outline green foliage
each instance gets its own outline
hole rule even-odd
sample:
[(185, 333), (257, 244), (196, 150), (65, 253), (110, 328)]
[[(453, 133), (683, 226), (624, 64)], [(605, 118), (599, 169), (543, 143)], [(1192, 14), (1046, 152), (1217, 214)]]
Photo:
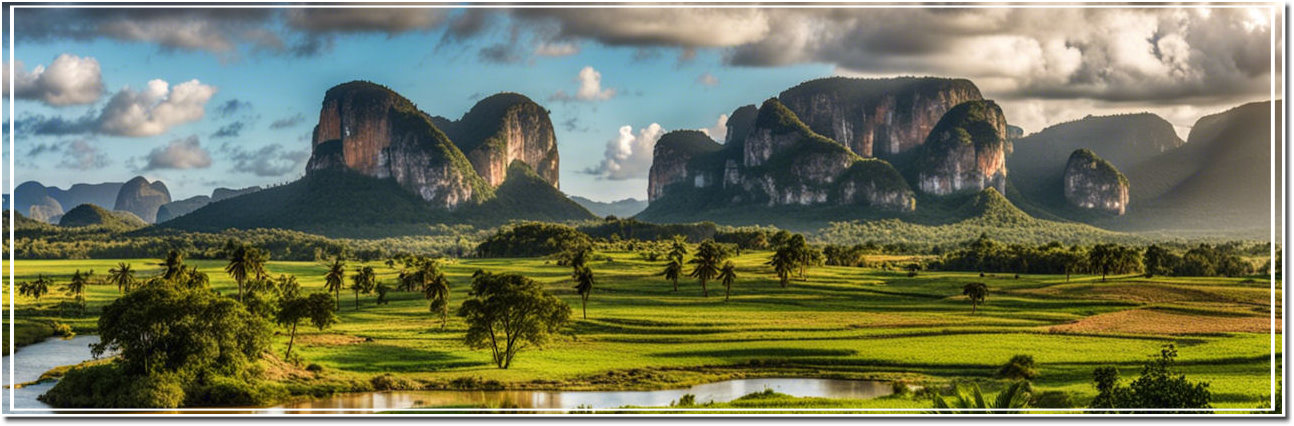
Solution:
[(269, 260), (269, 254), (253, 246), (242, 244), (235, 247), (229, 251), (228, 263), (225, 270), (238, 284), (238, 297), (241, 302), (244, 292), (244, 285), (249, 279), (256, 280), (263, 280), (269, 275), (264, 266)]
[(133, 287), (137, 281), (134, 275), (135, 272), (132, 268), (130, 264), (124, 262), (120, 262), (117, 267), (109, 270), (108, 283), (116, 285), (120, 293), (129, 292)]
[(335, 314), (336, 309), (332, 297), (325, 293), (314, 293), (306, 297), (293, 296), (284, 298), (274, 319), (278, 325), (290, 327), (290, 337), (284, 359), (290, 359), (292, 346), (295, 339), (296, 329), (299, 322), (304, 318), (321, 331), (337, 322)]
[(717, 277), (721, 282), (725, 289), (725, 301), (729, 300), (732, 285), (737, 278), (736, 268), (732, 261), (726, 261), (721, 268)]
[(497, 233), (483, 241), (476, 249), (477, 255), (483, 257), (524, 257), (545, 256), (582, 247), (588, 247), (592, 245), (591, 239), (587, 235), (568, 226), (548, 223), (531, 222), (500, 228)]
[[(1126, 387), (1118, 383), (1118, 371), (1112, 367), (1104, 367), (1094, 370), (1094, 381), (1099, 395), (1089, 404), (1091, 408), (1113, 409), (1120, 410), (1113, 412), (1148, 414), (1181, 414), (1208, 413), (1211, 407), (1212, 393), (1208, 390), (1209, 382), (1193, 382), (1174, 370), (1175, 359), (1178, 352), (1173, 344), (1163, 345), (1159, 354), (1144, 364), (1140, 376)], [(1188, 409), (1183, 411), (1136, 411), (1145, 408), (1164, 409)]]
[(522, 349), (531, 345), (539, 346), (545, 343), (551, 334), (567, 323), (571, 314), (570, 307), (559, 299), (545, 292), (541, 284), (523, 276), (514, 274), (496, 274), (479, 270), (473, 277), (471, 297), (462, 304), (458, 313), (469, 324), (464, 342), (471, 348), (487, 348), (491, 350), (493, 360), (498, 368), (505, 369), (510, 366), (516, 354)]
[(963, 286), (962, 294), (965, 295), (972, 304), (972, 315), (975, 313), (977, 306), (985, 301), (988, 295), (988, 289), (985, 283), (974, 282), (972, 283), (968, 283)]
[(1032, 380), (1037, 377), (1038, 372), (1034, 364), (1034, 358), (1030, 355), (1021, 354), (1013, 356), (997, 373), (996, 377), (1014, 380)]
[(22, 282), (18, 284), (18, 294), (32, 298), (35, 302), (39, 303), (39, 299), (49, 293), (50, 288), (53, 284), (53, 280), (41, 274), (35, 280)]
[(978, 384), (971, 383), (967, 389), (957, 385), (954, 389), (954, 398), (950, 401), (939, 395), (935, 395), (933, 399), (933, 406), (937, 411), (932, 412), (936, 414), (1017, 414), (1022, 413), (1021, 409), (1030, 408), (1029, 404), (1032, 389), (1028, 381), (1017, 381), (1002, 392), (993, 400), (988, 400), (982, 393)]
[(695, 265), (692, 271), (688, 275), (698, 279), (703, 290), (703, 296), (708, 298), (708, 293), (707, 282), (715, 278), (719, 275), (722, 262), (731, 255), (725, 248), (712, 240), (708, 240), (702, 242), (698, 247), (694, 257), (688, 263)]
[(587, 301), (591, 293), (596, 282), (593, 272), (586, 266), (581, 265), (574, 271), (573, 278), (576, 284), (574, 288), (581, 299), (583, 314), (583, 318), (587, 320)]
[(1108, 274), (1126, 274), (1139, 272), (1142, 268), (1141, 257), (1140, 253), (1137, 249), (1116, 244), (1099, 244), (1088, 250), (1088, 263), (1095, 271), (1099, 272), (1104, 282)]
[(568, 198), (551, 184), (536, 174), (530, 166), (520, 160), (514, 160), (508, 167), (507, 178), (495, 191), (495, 197), (483, 203), (464, 207), (454, 214), (464, 222), (483, 227), (493, 226), (514, 221), (543, 221), (556, 222), (588, 220), (596, 217), (586, 209)]
[(148, 223), (131, 213), (127, 212), (112, 212), (92, 204), (82, 204), (66, 212), (59, 221), (59, 227), (84, 227), (95, 226), (116, 231), (127, 231), (147, 227)]
[(350, 289), (355, 293), (355, 309), (359, 310), (359, 297), (360, 293), (369, 294), (376, 290), (377, 284), (375, 270), (370, 266), (357, 266), (351, 277), (352, 283)]

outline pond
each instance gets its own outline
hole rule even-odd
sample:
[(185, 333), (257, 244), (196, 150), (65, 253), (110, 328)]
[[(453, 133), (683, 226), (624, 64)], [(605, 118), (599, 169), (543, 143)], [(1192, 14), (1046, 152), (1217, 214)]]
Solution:
[[(285, 414), (306, 413), (370, 413), (385, 410), (402, 410), (420, 407), (471, 407), (478, 406), (540, 409), (615, 408), (626, 406), (664, 407), (686, 394), (693, 394), (697, 403), (726, 402), (748, 394), (769, 389), (792, 396), (861, 399), (880, 397), (892, 393), (890, 382), (809, 378), (754, 378), (723, 381), (676, 389), (641, 391), (463, 390), (399, 391), (347, 393), (319, 399), (290, 403), (259, 410), (230, 410), (210, 411), (229, 414), (246, 413)], [(18, 384), (35, 380), (44, 372), (58, 366), (74, 364), (91, 359), (89, 345), (98, 342), (98, 336), (80, 336), (67, 340), (55, 338), (21, 348), (15, 354), (15, 373)], [(55, 412), (35, 398), (54, 387), (53, 381), (16, 389), (14, 393), (15, 408), (40, 409), (36, 411), (21, 410), (15, 414), (38, 414)], [(4, 389), (3, 412), (9, 413), (8, 389)], [(7, 370), (9, 359), (6, 355), (3, 359), (6, 370), (4, 382), (8, 383)]]

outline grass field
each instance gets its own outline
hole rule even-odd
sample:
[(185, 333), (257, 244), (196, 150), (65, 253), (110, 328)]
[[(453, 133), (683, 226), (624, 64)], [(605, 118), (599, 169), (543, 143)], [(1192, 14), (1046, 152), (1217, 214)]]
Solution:
[[(511, 388), (584, 389), (633, 389), (673, 387), (729, 378), (754, 376), (872, 378), (939, 384), (958, 379), (980, 380), (988, 391), (996, 387), (992, 374), (1014, 354), (1031, 354), (1039, 364), (1038, 389), (1070, 391), (1080, 405), (1095, 395), (1091, 370), (1106, 365), (1119, 367), (1125, 381), (1135, 378), (1142, 362), (1167, 342), (1178, 345), (1180, 368), (1190, 379), (1210, 381), (1216, 407), (1254, 407), (1270, 392), (1271, 286), (1266, 279), (1111, 277), (1106, 283), (1092, 276), (989, 276), (967, 273), (924, 272), (914, 279), (899, 271), (842, 267), (813, 267), (807, 279), (781, 289), (765, 262), (770, 252), (745, 252), (737, 259), (739, 278), (727, 303), (721, 286), (712, 282), (708, 299), (694, 280), (681, 280), (679, 292), (657, 275), (663, 263), (643, 261), (635, 253), (611, 252), (610, 260), (591, 263), (598, 281), (588, 305), (589, 319), (582, 319), (568, 269), (545, 259), (464, 259), (444, 266), (452, 282), (452, 307), (464, 300), (471, 273), (477, 269), (520, 273), (540, 281), (574, 308), (573, 324), (545, 347), (521, 352), (510, 370), (494, 369), (488, 352), (468, 349), (462, 342), (465, 324), (453, 316), (444, 331), (420, 294), (392, 292), (389, 305), (375, 305), (373, 295), (360, 295), (360, 310), (355, 309), (353, 293), (342, 292), (339, 324), (322, 332), (302, 326), (294, 353), (325, 368), (319, 375), (275, 362), (270, 376), (307, 385), (314, 383), (368, 383), (371, 378), (388, 373), (429, 387), (449, 387), (457, 379)], [(18, 298), (18, 330), (55, 320), (71, 325), (78, 333), (94, 333), (95, 317), (63, 318), (51, 307), (69, 298), (55, 287), (36, 307), (30, 298)], [(17, 280), (29, 280), (39, 273), (54, 275), (60, 287), (76, 269), (93, 269), (100, 279), (119, 260), (25, 260), (16, 262)], [(270, 262), (271, 274), (296, 274), (306, 292), (322, 290), (324, 265), (310, 262)], [(236, 284), (223, 272), (223, 261), (189, 261), (210, 275), (214, 289), (232, 295)], [(991, 294), (974, 316), (961, 292), (962, 284), (985, 281)], [(96, 285), (88, 293), (91, 316), (119, 295), (115, 286)], [(156, 259), (128, 259), (144, 278), (157, 272)], [(884, 397), (868, 404), (926, 407), (930, 402)], [(395, 281), (396, 270), (372, 262), (382, 281)], [(288, 337), (277, 334), (273, 350), (281, 356)]]

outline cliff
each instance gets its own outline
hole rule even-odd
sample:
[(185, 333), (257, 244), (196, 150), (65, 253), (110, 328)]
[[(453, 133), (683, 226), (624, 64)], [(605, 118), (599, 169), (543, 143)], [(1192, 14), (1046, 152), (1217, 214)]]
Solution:
[(526, 164), (540, 177), (554, 187), (559, 187), (559, 158), (554, 130), (547, 110), (524, 95), (513, 93), (500, 93), (481, 100), (457, 121), (453, 122), (437, 117), (433, 122), (444, 131), (466, 156), (477, 173), (491, 186), (498, 187), (506, 180), (509, 167), (516, 159)]
[(49, 223), (57, 223), (64, 212), (62, 205), (55, 199), (47, 195), (42, 195), (31, 203), (28, 207), (28, 216), (33, 220)]
[(1064, 187), (1064, 197), (1070, 206), (1116, 215), (1121, 215), (1125, 213), (1129, 198), (1129, 184), (1127, 178), (1111, 164), (1087, 149), (1080, 149), (1072, 153), (1065, 168), (1063, 177)]
[(345, 168), (379, 179), (392, 179), (402, 187), (438, 208), (453, 209), (464, 203), (484, 201), (493, 196), (492, 188), (473, 169), (469, 161), (441, 130), (432, 124), (432, 119), (420, 111), (408, 100), (387, 88), (373, 83), (357, 81), (335, 86), (326, 93), (321, 109), (319, 122), (314, 130), (312, 143), (313, 151), (307, 166), (307, 174), (327, 169)]
[(1006, 138), (1006, 120), (997, 104), (991, 101), (969, 101), (956, 106), (941, 118), (922, 146), (916, 164), (918, 188), (923, 192), (935, 195), (946, 195), (961, 192), (976, 192), (992, 186), (1000, 193), (1005, 193), (1006, 175), (1005, 156), (1009, 148)]
[(147, 222), (152, 223), (156, 222), (159, 207), (172, 201), (166, 185), (160, 181), (150, 182), (142, 176), (138, 176), (124, 183), (117, 195), (114, 210), (125, 211), (132, 213)]
[(705, 179), (704, 174), (709, 170), (689, 170), (688, 164), (694, 159), (704, 155), (719, 152), (724, 146), (715, 142), (702, 132), (693, 130), (680, 130), (666, 133), (657, 141), (653, 150), (653, 161), (649, 170), (648, 189), (649, 202), (663, 196), (668, 186), (701, 176), (702, 184)]
[(919, 146), (943, 115), (955, 106), (964, 102), (983, 99), (978, 89), (970, 80), (958, 79), (905, 77), (885, 79), (863, 79), (835, 77), (809, 81), (782, 92), (778, 98), (815, 132), (838, 142), (860, 156), (890, 158)]

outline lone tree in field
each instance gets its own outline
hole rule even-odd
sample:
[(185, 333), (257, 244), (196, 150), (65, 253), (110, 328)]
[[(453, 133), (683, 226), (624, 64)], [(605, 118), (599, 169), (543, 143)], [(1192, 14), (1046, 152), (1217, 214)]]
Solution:
[(972, 315), (975, 314), (977, 306), (985, 301), (988, 294), (987, 284), (975, 282), (966, 284), (963, 288), (963, 295), (967, 296), (967, 297), (972, 304)]
[(120, 294), (131, 291), (136, 281), (133, 270), (130, 264), (124, 262), (120, 262), (117, 267), (110, 269), (108, 276), (108, 282), (117, 286)]
[(505, 369), (509, 367), (518, 351), (532, 345), (539, 346), (546, 342), (549, 336), (569, 321), (571, 310), (567, 304), (544, 291), (541, 284), (524, 276), (513, 274), (496, 274), (477, 270), (473, 277), (471, 297), (462, 304), (458, 313), (469, 324), (464, 343), (473, 348), (489, 348), (492, 352), (493, 362), (500, 368)]
[(671, 257), (664, 270), (661, 274), (668, 280), (671, 280), (673, 284), (673, 291), (678, 291), (678, 280), (683, 274), (683, 266), (681, 262)]
[(376, 288), (376, 278), (374, 270), (371, 266), (365, 266), (361, 267), (356, 267), (355, 273), (351, 277), (353, 285), (349, 288), (355, 292), (355, 309), (359, 310), (359, 296), (361, 293), (366, 294), (372, 293)]
[(334, 312), (336, 308), (330, 295), (325, 293), (314, 293), (307, 297), (300, 297), (292, 296), (282, 301), (280, 308), (275, 318), (277, 323), (282, 326), (290, 326), (290, 337), (284, 359), (289, 360), (294, 341), (298, 323), (303, 319), (307, 319), (321, 331), (337, 322)]
[(325, 275), (325, 290), (329, 292), (333, 293), (337, 309), (339, 309), (340, 292), (344, 285), (345, 275), (345, 263), (340, 257), (336, 257), (331, 264), (328, 265), (328, 270)]
[(706, 240), (698, 246), (696, 254), (694, 258), (688, 262), (695, 265), (693, 271), (688, 275), (695, 278), (700, 281), (703, 291), (703, 296), (708, 297), (707, 281), (714, 279), (718, 275), (720, 266), (727, 255), (726, 251), (718, 244), (711, 240)]
[(39, 274), (36, 280), (18, 284), (18, 291), (20, 295), (32, 297), (37, 305), (39, 304), (39, 299), (49, 293), (49, 287), (53, 284), (52, 280), (43, 274)]
[(725, 302), (729, 301), (731, 287), (733, 283), (737, 278), (735, 270), (735, 265), (730, 261), (726, 261), (723, 265), (719, 273), (718, 278), (722, 283), (725, 289)]
[(790, 276), (795, 268), (795, 261), (793, 253), (785, 247), (779, 247), (774, 253), (769, 261), (766, 265), (772, 266), (782, 288), (786, 288), (788, 284)]
[(425, 298), (430, 301), (429, 306), (430, 311), (439, 314), (442, 321), (442, 329), (446, 328), (450, 297), (450, 289), (449, 282), (444, 273), (440, 270), (435, 262), (430, 260), (421, 264), (415, 274)]
[(73, 296), (78, 302), (83, 303), (85, 291), (90, 281), (90, 277), (93, 273), (92, 270), (86, 274), (83, 275), (79, 269), (75, 271), (70, 280), (63, 288), (64, 292), (69, 296)]
[(587, 320), (587, 301), (595, 283), (594, 275), (590, 268), (583, 266), (574, 273), (574, 280), (576, 284), (574, 288), (581, 297), (583, 318)]
[(224, 270), (236, 281), (238, 288), (238, 301), (243, 301), (244, 287), (245, 283), (250, 279), (260, 280), (265, 279), (268, 274), (264, 266), (269, 259), (268, 253), (250, 245), (240, 245), (232, 250), (229, 254), (228, 263)]

